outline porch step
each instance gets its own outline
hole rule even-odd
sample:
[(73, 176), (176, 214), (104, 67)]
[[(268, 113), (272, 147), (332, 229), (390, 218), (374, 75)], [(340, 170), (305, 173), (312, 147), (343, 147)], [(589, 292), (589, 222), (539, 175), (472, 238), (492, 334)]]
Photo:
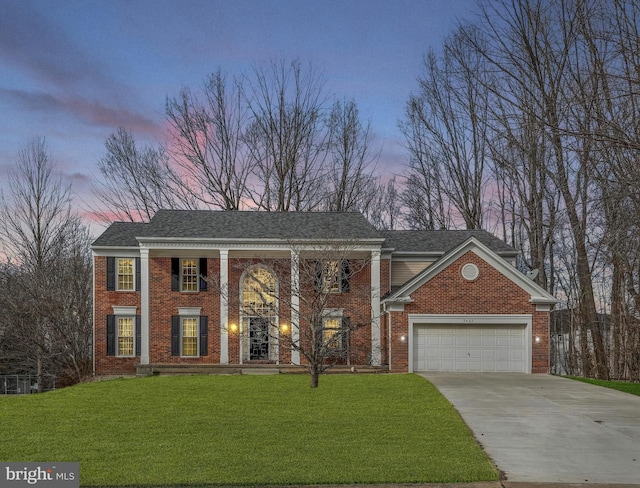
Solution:
[[(186, 375), (190, 374), (195, 375), (209, 374), (230, 375), (262, 375), (285, 374), (303, 374), (307, 372), (306, 367), (287, 364), (280, 365), (272, 364), (244, 364), (226, 365), (206, 364), (200, 365), (178, 364), (150, 364), (148, 365), (138, 365), (136, 372), (137, 376), (163, 375)], [(383, 366), (377, 367), (368, 365), (360, 366), (349, 366), (344, 365), (331, 368), (324, 373), (327, 374), (343, 374), (384, 373), (388, 372), (388, 366)]]
[(241, 374), (246, 375), (267, 375), (280, 374), (280, 369), (276, 368), (241, 368)]

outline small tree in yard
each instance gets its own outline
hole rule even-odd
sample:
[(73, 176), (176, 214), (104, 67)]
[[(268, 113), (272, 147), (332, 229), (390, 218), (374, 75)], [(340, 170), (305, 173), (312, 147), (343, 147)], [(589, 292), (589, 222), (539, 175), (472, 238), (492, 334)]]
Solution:
[[(360, 364), (370, 361), (365, 349), (352, 339), (360, 330), (371, 325), (372, 315), (370, 306), (371, 292), (368, 257), (354, 252), (355, 245), (351, 243), (339, 245), (306, 247), (293, 246), (292, 259), (286, 258), (239, 261), (237, 265), (243, 276), (241, 293), (237, 301), (237, 310), (245, 320), (241, 340), (250, 346), (257, 348), (268, 343), (270, 347), (287, 348), (298, 353), (311, 378), (310, 388), (318, 387), (320, 375), (338, 364), (348, 365), (355, 360)], [(281, 323), (275, 324), (275, 317), (280, 317)]]

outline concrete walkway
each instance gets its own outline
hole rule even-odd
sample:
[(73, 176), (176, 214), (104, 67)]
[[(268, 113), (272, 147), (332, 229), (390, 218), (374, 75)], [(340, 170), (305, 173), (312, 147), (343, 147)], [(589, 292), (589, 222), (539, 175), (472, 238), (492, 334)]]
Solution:
[(423, 373), (456, 408), (485, 450), (509, 482), (566, 483), (640, 484), (640, 397), (559, 377), (544, 375), (477, 373)]

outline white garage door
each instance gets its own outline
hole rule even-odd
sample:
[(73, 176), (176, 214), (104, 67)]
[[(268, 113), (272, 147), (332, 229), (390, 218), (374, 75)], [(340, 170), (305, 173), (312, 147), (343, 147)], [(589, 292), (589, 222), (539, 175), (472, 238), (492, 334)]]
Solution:
[(453, 325), (423, 325), (415, 324), (414, 329), (413, 353), (414, 371), (504, 372), (525, 372), (525, 325)]

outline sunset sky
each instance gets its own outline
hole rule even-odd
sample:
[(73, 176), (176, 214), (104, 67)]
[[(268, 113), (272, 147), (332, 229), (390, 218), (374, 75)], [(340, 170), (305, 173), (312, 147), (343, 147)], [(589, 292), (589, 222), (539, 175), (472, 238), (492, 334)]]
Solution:
[(46, 137), (48, 149), (76, 194), (75, 205), (81, 211), (90, 199), (90, 180), (97, 176), (96, 162), (104, 155), (105, 138), (120, 126), (130, 129), (139, 140), (163, 142), (163, 107), (166, 96), (175, 96), (183, 85), (198, 89), (207, 75), (219, 68), (231, 75), (238, 75), (272, 59), (300, 59), (323, 71), (329, 91), (340, 98), (354, 98), (364, 119), (370, 119), (377, 143), (382, 149), (378, 172), (400, 172), (407, 157), (397, 125), (409, 95), (417, 90), (416, 78), (422, 73), (422, 59), (429, 47), (437, 48), (461, 19), (473, 19), (478, 11), (477, 0), (408, 0), (278, 1), (256, 0), (225, 1), (157, 0), (0, 0), (0, 188), (4, 187), (8, 168), (16, 159), (17, 154), (36, 136)]

